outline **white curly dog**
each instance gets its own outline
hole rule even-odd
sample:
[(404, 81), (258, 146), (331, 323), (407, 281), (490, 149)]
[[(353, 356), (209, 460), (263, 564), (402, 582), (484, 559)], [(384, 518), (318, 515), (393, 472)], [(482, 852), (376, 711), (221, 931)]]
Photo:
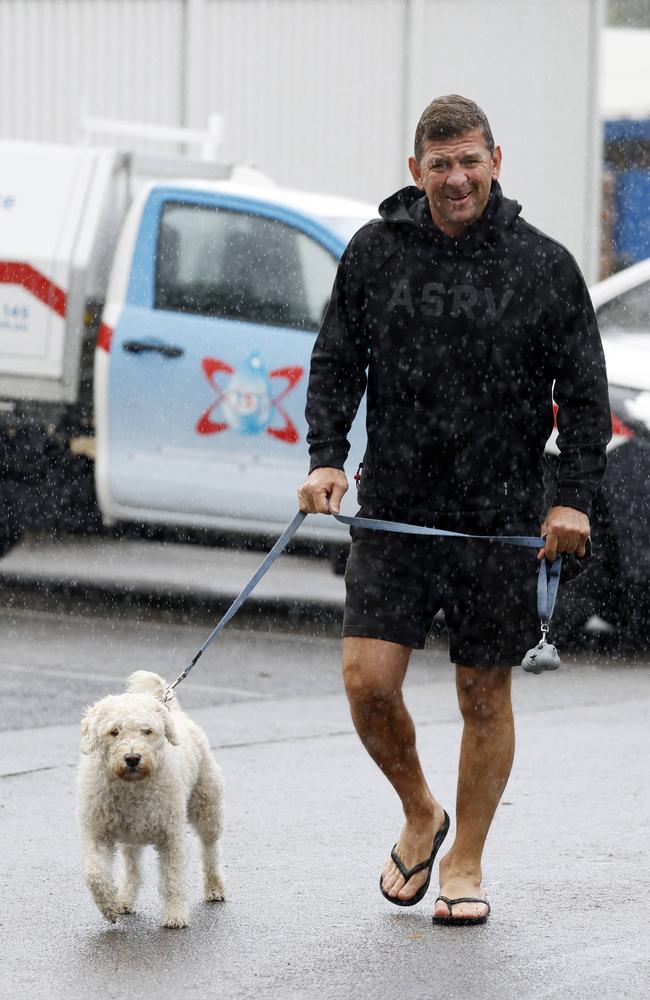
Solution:
[[(219, 842), (222, 826), (222, 777), (203, 731), (181, 710), (175, 698), (165, 706), (161, 699), (167, 685), (157, 674), (139, 670), (128, 677), (126, 694), (105, 697), (89, 708), (82, 721), (81, 758), (78, 786), (78, 809), (86, 883), (101, 913), (113, 924), (119, 915), (132, 912), (141, 879), (139, 860), (144, 845), (152, 844), (158, 853), (160, 869), (160, 892), (163, 904), (163, 926), (173, 928), (187, 927), (189, 922), (184, 876), (187, 820), (192, 824), (201, 840), (205, 901), (223, 901), (224, 885), (219, 864)], [(125, 868), (119, 889), (113, 877), (113, 860), (119, 843)]]

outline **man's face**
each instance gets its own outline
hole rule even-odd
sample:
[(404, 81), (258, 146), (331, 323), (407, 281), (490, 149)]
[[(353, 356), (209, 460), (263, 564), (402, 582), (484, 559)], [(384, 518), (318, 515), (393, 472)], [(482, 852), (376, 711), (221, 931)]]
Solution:
[(419, 163), (414, 157), (409, 157), (409, 168), (416, 185), (426, 192), (434, 224), (447, 235), (456, 238), (462, 236), (468, 227), (482, 215), (488, 202), (492, 181), (498, 179), (501, 162), (501, 149), (497, 146), (491, 155), (480, 130), (471, 130), (456, 138), (425, 141)]

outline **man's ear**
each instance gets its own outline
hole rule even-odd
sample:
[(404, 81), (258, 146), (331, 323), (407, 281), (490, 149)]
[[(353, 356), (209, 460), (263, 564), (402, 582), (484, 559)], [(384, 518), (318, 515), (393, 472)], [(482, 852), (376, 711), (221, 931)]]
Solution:
[(95, 707), (91, 705), (86, 711), (81, 724), (81, 740), (80, 749), (83, 754), (88, 755), (92, 753), (97, 747), (98, 743), (96, 723), (97, 717), (97, 713)]
[(493, 181), (498, 180), (500, 173), (502, 161), (502, 151), (500, 146), (496, 146), (492, 155), (492, 167), (491, 176)]
[(408, 160), (408, 166), (415, 185), (422, 190), (424, 186), (420, 169), (418, 162), (412, 155)]
[(172, 745), (178, 745), (179, 741), (176, 729), (170, 710), (165, 706), (163, 710), (164, 732), (166, 737)]

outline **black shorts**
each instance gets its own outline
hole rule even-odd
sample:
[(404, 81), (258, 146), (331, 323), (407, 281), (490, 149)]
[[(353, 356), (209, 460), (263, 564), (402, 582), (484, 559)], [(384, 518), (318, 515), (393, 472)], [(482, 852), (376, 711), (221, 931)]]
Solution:
[[(343, 635), (384, 640), (422, 649), (438, 610), (443, 610), (449, 637), (450, 660), (454, 663), (478, 667), (518, 665), (528, 649), (540, 640), (536, 598), (538, 565), (537, 550), (488, 541), (415, 536), (353, 528), (351, 549), (345, 573), (346, 589)], [(436, 527), (473, 534), (539, 535), (540, 516), (484, 512), (479, 515), (447, 515), (436, 520)], [(361, 510), (359, 516), (373, 516)]]

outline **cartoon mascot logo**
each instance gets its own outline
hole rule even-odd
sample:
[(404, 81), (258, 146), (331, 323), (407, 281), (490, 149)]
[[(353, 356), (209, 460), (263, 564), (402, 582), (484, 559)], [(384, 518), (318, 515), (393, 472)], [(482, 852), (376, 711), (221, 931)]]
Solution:
[[(255, 435), (263, 432), (289, 444), (296, 444), (299, 439), (297, 428), (280, 403), (291, 392), (302, 376), (303, 368), (298, 366), (279, 368), (267, 373), (258, 352), (252, 352), (241, 372), (220, 359), (204, 358), (200, 364), (217, 397), (197, 421), (196, 429), (199, 434), (214, 434), (230, 429), (245, 435)], [(218, 374), (231, 376), (224, 388), (218, 380)], [(283, 422), (280, 426), (271, 426), (279, 415)], [(212, 419), (220, 408), (222, 420)], [(281, 380), (278, 394), (273, 395), (278, 384), (276, 380)]]

